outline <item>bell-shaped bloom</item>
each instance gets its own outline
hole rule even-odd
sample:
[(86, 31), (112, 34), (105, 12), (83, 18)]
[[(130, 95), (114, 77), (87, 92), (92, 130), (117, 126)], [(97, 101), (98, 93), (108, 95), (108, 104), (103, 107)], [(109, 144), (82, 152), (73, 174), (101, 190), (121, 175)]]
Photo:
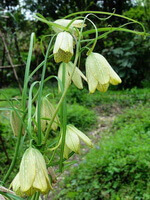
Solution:
[[(71, 83), (71, 82), (69, 83), (69, 80), (71, 75), (73, 71), (74, 66), (75, 65), (71, 62), (67, 63), (61, 63), (59, 67), (58, 74), (58, 78), (62, 81), (63, 72), (63, 68), (65, 68), (65, 86), (67, 85)], [(72, 80), (76, 87), (80, 89), (83, 89), (82, 77), (85, 81), (87, 81), (86, 77), (84, 75), (77, 66), (76, 68), (75, 66), (75, 69), (71, 80)], [(59, 86), (59, 90), (60, 92), (60, 88)]]
[(117, 74), (112, 68), (105, 58), (100, 54), (96, 53), (92, 53), (87, 57), (86, 62), (86, 75), (89, 88), (90, 93), (94, 93), (96, 89), (97, 89), (102, 92), (106, 92), (108, 88), (110, 83), (113, 85), (117, 85), (117, 84), (121, 83), (121, 79), (120, 78)]
[(64, 149), (64, 158), (68, 159), (69, 152), (70, 154), (72, 151), (76, 153), (80, 153), (80, 140), (82, 140), (87, 146), (92, 147), (93, 147), (93, 145), (90, 139), (82, 132), (72, 125), (67, 125), (66, 130), (65, 144)]
[(29, 147), (25, 152), (22, 158), (19, 171), (18, 173), (14, 179), (11, 185), (15, 193), (20, 196), (30, 196), (39, 191), (40, 192), (43, 194), (47, 194), (52, 188), (51, 184), (49, 179), (45, 161), (42, 155), (39, 150)]
[[(75, 28), (81, 28), (83, 25), (83, 27), (87, 26), (85, 25), (83, 20), (76, 20), (71, 23), (72, 20), (66, 19), (59, 19), (53, 22), (62, 26), (67, 27), (69, 24), (70, 22), (71, 24), (69, 28), (70, 31), (74, 29)], [(64, 31), (60, 28), (58, 28), (54, 26), (52, 27), (55, 32), (58, 33)]]
[(54, 46), (53, 52), (54, 56), (54, 59), (56, 63), (63, 62), (68, 63), (71, 59), (73, 55), (73, 38), (71, 34), (67, 32), (61, 32), (57, 34), (56, 40)]
[[(42, 131), (45, 131), (46, 128), (50, 122), (50, 121), (52, 117), (55, 112), (55, 109), (53, 105), (48, 99), (47, 97), (43, 97), (41, 101), (41, 127)], [(58, 116), (57, 114), (52, 124), (51, 129), (55, 131), (56, 131), (60, 123)], [(37, 107), (36, 109), (36, 123), (37, 121)]]

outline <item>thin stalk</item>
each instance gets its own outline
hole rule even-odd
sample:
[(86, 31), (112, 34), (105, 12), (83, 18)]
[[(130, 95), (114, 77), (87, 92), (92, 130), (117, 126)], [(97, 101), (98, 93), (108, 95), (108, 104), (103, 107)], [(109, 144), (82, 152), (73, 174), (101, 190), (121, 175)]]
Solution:
[(41, 138), (42, 140), (41, 135), (41, 121), (40, 117), (41, 109), (41, 102), (42, 94), (44, 83), (45, 74), (46, 70), (47, 61), (50, 48), (52, 44), (52, 42), (55, 36), (53, 36), (49, 43), (45, 58), (44, 62), (44, 66), (43, 67), (41, 79), (40, 84), (38, 99), (37, 115), (38, 132), (38, 145), (42, 144), (41, 143)]
[(31, 61), (32, 55), (33, 46), (34, 38), (34, 33), (31, 34), (30, 44), (28, 56), (27, 61), (26, 68), (25, 72), (24, 85), (22, 96), (22, 103), (23, 111), (25, 110), (26, 106), (27, 93), (27, 89), (29, 78), (28, 80), (29, 74)]
[[(61, 147), (60, 158), (59, 167), (59, 171), (62, 172), (63, 166), (63, 159), (64, 149), (65, 141), (66, 133), (67, 117), (67, 111), (66, 100), (66, 96), (65, 96), (62, 103), (61, 108), (61, 130), (59, 131), (62, 131), (62, 140)], [(65, 81), (66, 74), (65, 76), (66, 72), (65, 64), (63, 64), (63, 68), (62, 79), (63, 91), (65, 87), (65, 82), (66, 80)]]
[(22, 130), (23, 126), (22, 124), (19, 131), (19, 134), (17, 140), (15, 151), (13, 159), (9, 168), (3, 180), (3, 182), (4, 184), (10, 175), (15, 165), (15, 164), (18, 154), (20, 143), (21, 138), (22, 134)]
[(144, 28), (143, 24), (135, 20), (125, 16), (113, 13), (100, 11), (80, 11), (82, 12), (77, 12), (70, 14), (65, 17), (64, 18), (64, 19), (69, 18), (75, 15), (86, 14), (93, 13), (91, 14), (96, 14), (109, 15), (118, 17), (123, 18), (136, 23), (140, 25), (142, 28), (144, 32), (145, 33), (146, 33), (145, 26)]
[(29, 93), (28, 108), (28, 127), (27, 125), (28, 133), (31, 140), (32, 138), (32, 94), (34, 86), (38, 83), (40, 82), (38, 81), (37, 81), (33, 83), (32, 84), (30, 88)]

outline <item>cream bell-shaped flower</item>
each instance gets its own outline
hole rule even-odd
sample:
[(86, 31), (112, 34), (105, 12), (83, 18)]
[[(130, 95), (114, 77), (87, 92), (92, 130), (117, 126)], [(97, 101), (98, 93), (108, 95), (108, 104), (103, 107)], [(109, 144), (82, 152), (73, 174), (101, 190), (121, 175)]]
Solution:
[(64, 158), (68, 159), (69, 152), (70, 154), (72, 151), (76, 153), (80, 153), (80, 140), (81, 140), (88, 146), (92, 148), (93, 146), (93, 145), (90, 139), (82, 132), (72, 125), (67, 125), (66, 130), (65, 144), (64, 149)]
[(56, 63), (63, 62), (68, 63), (71, 59), (73, 55), (73, 38), (71, 34), (67, 32), (61, 32), (57, 34), (56, 40), (54, 46), (53, 52), (54, 56), (54, 59)]
[[(55, 109), (53, 105), (48, 99), (47, 97), (43, 97), (41, 101), (41, 128), (43, 132), (44, 132), (46, 128), (50, 122), (51, 119), (55, 111)], [(56, 115), (56, 116), (53, 123), (52, 122), (51, 129), (55, 131), (56, 131), (60, 123), (58, 115)], [(36, 108), (36, 123), (37, 121), (37, 106)], [(36, 128), (35, 129), (36, 131)]]
[(51, 184), (49, 179), (45, 161), (42, 155), (39, 150), (29, 147), (25, 152), (22, 158), (19, 171), (15, 178), (14, 179), (11, 184), (13, 190), (17, 195), (22, 196), (30, 196), (39, 191), (40, 192), (43, 194), (47, 194), (52, 188)]
[[(71, 24), (69, 28), (69, 30), (71, 30), (75, 28), (81, 28), (83, 25), (83, 27), (87, 26), (85, 25), (83, 20), (76, 20), (71, 23), (72, 20), (66, 19), (59, 19), (53, 22), (62, 26), (67, 27), (69, 24), (70, 22)], [(60, 28), (58, 28), (54, 26), (52, 26), (53, 30), (57, 33), (64, 31)]]
[(100, 54), (96, 53), (92, 53), (87, 57), (86, 62), (86, 75), (89, 88), (90, 93), (94, 93), (96, 89), (97, 89), (102, 92), (106, 92), (108, 88), (110, 83), (113, 85), (116, 85), (122, 82), (120, 78), (117, 74), (112, 68), (105, 58)]
[[(74, 66), (75, 65), (71, 62), (67, 63), (61, 63), (59, 67), (58, 73), (58, 77), (62, 82), (63, 71), (64, 66), (65, 68), (65, 88), (69, 83), (70, 85), (69, 80), (71, 75), (73, 71)], [(75, 70), (71, 80), (72, 80), (75, 86), (80, 89), (83, 89), (82, 77), (86, 82), (87, 80), (87, 79), (84, 75), (77, 66), (76, 68), (75, 66)], [(60, 92), (60, 88), (59, 86), (59, 90)]]

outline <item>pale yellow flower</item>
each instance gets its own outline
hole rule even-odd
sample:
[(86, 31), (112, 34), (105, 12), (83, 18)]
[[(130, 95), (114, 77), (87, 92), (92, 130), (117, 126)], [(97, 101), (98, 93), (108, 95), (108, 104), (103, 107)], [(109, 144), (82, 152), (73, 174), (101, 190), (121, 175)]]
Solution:
[(69, 152), (70, 154), (72, 151), (76, 153), (80, 153), (80, 140), (82, 140), (87, 146), (92, 147), (93, 147), (93, 145), (90, 139), (82, 132), (72, 125), (67, 125), (66, 130), (65, 144), (64, 151), (64, 158), (68, 159)]
[[(71, 62), (67, 63), (61, 63), (59, 67), (58, 74), (58, 78), (62, 81), (63, 68), (65, 67), (65, 86), (69, 84), (70, 84), (69, 81), (71, 75), (73, 71), (74, 66), (75, 65)], [(79, 68), (75, 67), (75, 70), (71, 80), (72, 80), (76, 87), (80, 89), (83, 89), (82, 77), (85, 81), (87, 81), (86, 77), (84, 75), (80, 70)], [(59, 90), (60, 92), (60, 88), (59, 86)]]
[(42, 155), (39, 150), (29, 147), (25, 152), (22, 158), (19, 171), (18, 173), (11, 184), (14, 192), (18, 195), (23, 196), (30, 196), (34, 194), (34, 193), (38, 191), (42, 193), (43, 194), (47, 194), (52, 187), (49, 179), (45, 161)]
[(68, 63), (71, 59), (73, 55), (73, 38), (71, 34), (67, 32), (61, 32), (57, 34), (56, 40), (54, 46), (53, 52), (54, 56), (54, 59), (56, 63), (63, 62)]
[(117, 85), (117, 84), (121, 83), (121, 79), (120, 78), (117, 74), (112, 68), (105, 58), (100, 54), (96, 53), (92, 53), (87, 57), (86, 62), (86, 75), (89, 88), (90, 93), (94, 93), (96, 89), (97, 89), (102, 92), (106, 92), (108, 88), (110, 83), (113, 85)]
[[(76, 20), (72, 22), (69, 28), (69, 30), (73, 30), (73, 28), (81, 28), (82, 27), (83, 25), (83, 27), (87, 25), (85, 25), (83, 20)], [(67, 27), (72, 20), (66, 19), (59, 19), (53, 22), (57, 24), (58, 24), (62, 26)], [(52, 27), (55, 32), (58, 33), (63, 31), (63, 30), (54, 26)]]

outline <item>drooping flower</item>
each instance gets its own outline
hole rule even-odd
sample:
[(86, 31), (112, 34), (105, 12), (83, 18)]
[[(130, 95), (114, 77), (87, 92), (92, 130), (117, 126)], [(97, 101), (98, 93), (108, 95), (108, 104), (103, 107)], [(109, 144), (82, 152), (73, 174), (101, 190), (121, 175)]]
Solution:
[(46, 167), (45, 161), (42, 155), (39, 150), (29, 147), (25, 152), (22, 158), (19, 171), (18, 173), (12, 182), (12, 186), (13, 190), (17, 195), (22, 196), (30, 196), (34, 194), (34, 193), (38, 191), (42, 193), (43, 194), (47, 194), (52, 188), (48, 175), (48, 173)]
[[(52, 117), (55, 112), (55, 109), (53, 105), (48, 99), (47, 97), (43, 97), (41, 101), (41, 127), (42, 131), (45, 131), (46, 128), (50, 122), (50, 121)], [(56, 131), (58, 127), (60, 122), (57, 114), (51, 126), (51, 129), (55, 131)], [(37, 107), (36, 109), (36, 123), (37, 121)]]
[[(69, 84), (70, 84), (69, 81), (71, 75), (73, 71), (74, 66), (75, 65), (71, 62), (67, 63), (61, 63), (59, 67), (58, 74), (58, 78), (62, 81), (63, 69), (65, 66), (65, 86)], [(80, 89), (83, 89), (82, 77), (85, 81), (87, 81), (86, 77), (84, 75), (77, 66), (76, 68), (75, 66), (75, 70), (74, 73), (72, 77), (72, 80), (76, 87)], [(59, 89), (60, 91), (60, 86)]]
[(68, 63), (71, 59), (73, 55), (73, 38), (71, 34), (67, 32), (61, 32), (57, 34), (56, 40), (54, 46), (53, 52), (54, 56), (54, 59), (56, 63), (63, 62)]
[(120, 78), (117, 74), (112, 68), (105, 58), (100, 54), (96, 53), (92, 53), (87, 57), (86, 62), (86, 75), (89, 88), (90, 93), (94, 93), (96, 89), (97, 89), (102, 92), (106, 92), (108, 88), (110, 83), (113, 85), (117, 85), (117, 84), (121, 83), (121, 79)]
[(80, 140), (82, 140), (87, 146), (92, 147), (93, 147), (93, 145), (90, 139), (82, 132), (72, 125), (67, 125), (66, 130), (65, 144), (64, 149), (64, 158), (68, 159), (68, 156), (71, 151), (75, 152), (76, 153), (80, 153)]
[[(70, 31), (74, 29), (75, 28), (81, 28), (83, 25), (83, 27), (87, 26), (85, 25), (83, 20), (76, 20), (71, 23), (72, 20), (66, 19), (59, 19), (53, 22), (62, 26), (67, 27), (69, 24), (70, 22), (71, 24), (69, 28)], [(54, 26), (52, 27), (55, 32), (58, 33), (64, 31), (60, 28), (58, 28)]]

